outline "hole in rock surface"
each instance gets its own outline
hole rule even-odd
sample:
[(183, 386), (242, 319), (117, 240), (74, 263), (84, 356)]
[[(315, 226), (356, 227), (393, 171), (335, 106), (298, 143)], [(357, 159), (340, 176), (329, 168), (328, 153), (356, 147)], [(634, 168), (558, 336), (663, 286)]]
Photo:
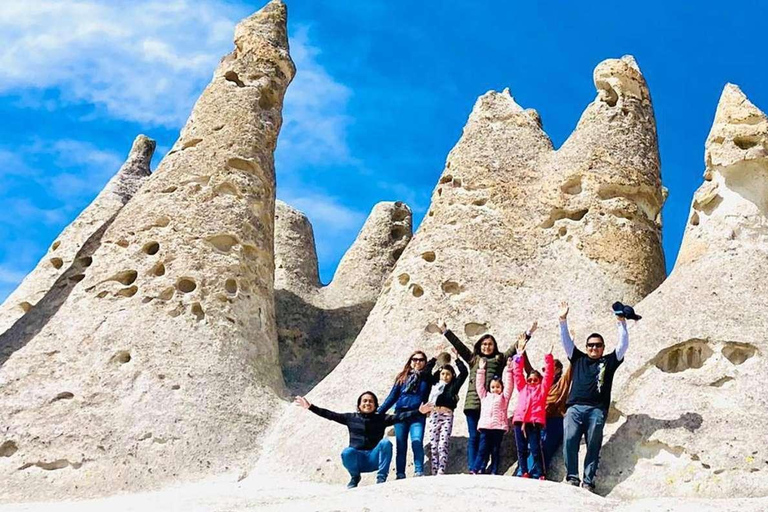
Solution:
[(397, 224), (392, 226), (390, 235), (392, 239), (397, 240), (404, 238), (409, 235), (409, 231), (406, 227), (402, 225)]
[(227, 165), (232, 168), (250, 173), (254, 173), (258, 170), (258, 166), (253, 162), (249, 160), (241, 158), (234, 157), (227, 160)]
[(225, 290), (230, 294), (236, 294), (238, 289), (237, 281), (234, 279), (227, 279), (225, 283)]
[(449, 174), (448, 174), (444, 176), (439, 180), (440, 185), (441, 184), (443, 184), (448, 183), (453, 181), (453, 176)]
[(567, 210), (555, 208), (550, 212), (550, 216), (541, 225), (542, 228), (549, 228), (553, 227), (555, 222), (562, 219), (568, 219), (574, 221), (580, 221), (588, 213), (588, 209), (571, 210)]
[(197, 321), (200, 321), (204, 319), (205, 315), (205, 313), (200, 303), (196, 302), (192, 304), (191, 309), (191, 313), (195, 316)]
[(112, 360), (118, 363), (123, 364), (130, 362), (132, 358), (130, 352), (125, 350), (116, 352), (113, 356)]
[(85, 274), (78, 274), (68, 278), (69, 282), (76, 283), (81, 281), (85, 278)]
[(119, 296), (126, 297), (131, 297), (135, 295), (138, 291), (138, 287), (134, 285), (127, 288), (122, 289), (117, 292), (118, 297)]
[(0, 444), (0, 457), (10, 457), (18, 451), (18, 447), (16, 443), (12, 440), (8, 440)]
[(474, 200), (472, 204), (475, 206), (483, 206), (487, 204), (488, 199), (486, 198), (482, 198)]
[(741, 149), (746, 150), (756, 146), (760, 143), (760, 138), (755, 136), (735, 136), (733, 140), (735, 145)]
[(196, 286), (195, 281), (189, 278), (180, 278), (177, 283), (176, 286), (178, 290), (184, 293), (189, 293), (195, 290)]
[(238, 74), (234, 71), (229, 70), (231, 71), (227, 71), (224, 75), (224, 78), (228, 81), (234, 83), (239, 87), (245, 87), (245, 85), (239, 78)]
[(74, 398), (74, 394), (70, 392), (61, 392), (56, 395), (52, 400), (52, 402), (58, 401), (61, 400), (66, 400)]
[(734, 380), (735, 379), (729, 376), (725, 376), (709, 384), (709, 386), (716, 387), (721, 387), (730, 382)]
[(84, 257), (82, 257), (78, 258), (77, 262), (81, 267), (85, 268), (89, 267), (92, 263), (93, 261), (92, 257), (88, 256)]
[(404, 204), (400, 202), (395, 202), (395, 208), (392, 214), (392, 220), (396, 222), (404, 221), (408, 216), (408, 210), (406, 209)]
[(175, 192), (178, 188), (178, 187), (174, 185), (175, 186), (170, 186), (162, 190), (161, 193), (170, 193)]
[(437, 324), (433, 323), (429, 323), (425, 328), (425, 332), (433, 334), (441, 334), (441, 331)]
[(454, 281), (448, 281), (442, 282), (441, 289), (447, 294), (453, 295), (461, 293), (463, 291), (461, 285)]
[(122, 284), (127, 286), (133, 284), (136, 280), (139, 273), (135, 270), (126, 270), (118, 273), (108, 280), (116, 281)]
[(472, 338), (487, 333), (488, 329), (487, 324), (481, 323), (471, 322), (466, 324), (465, 325), (464, 330), (467, 337)]
[(653, 362), (657, 368), (666, 373), (676, 373), (691, 369), (697, 369), (702, 367), (707, 359), (713, 355), (713, 351), (705, 340), (697, 339), (691, 339), (660, 351), (653, 360)]
[(207, 241), (212, 245), (219, 251), (224, 252), (229, 252), (233, 247), (239, 243), (237, 239), (233, 236), (226, 234), (220, 234), (208, 238)]
[(24, 301), (19, 304), (19, 306), (25, 314), (31, 310), (32, 306), (29, 302)]
[(159, 250), (160, 246), (158, 242), (154, 241), (153, 241), (144, 245), (143, 249), (143, 252), (149, 255), (156, 255)]
[(61, 258), (55, 257), (56, 258), (52, 258), (49, 260), (52, 266), (57, 269), (61, 269), (63, 265), (63, 261)]
[(410, 278), (410, 274), (405, 273), (398, 275), (398, 281), (401, 285), (405, 285), (409, 282)]
[(52, 244), (51, 249), (53, 251), (54, 251), (58, 249), (61, 244), (61, 242), (60, 241), (56, 241)]
[(182, 149), (186, 149), (194, 147), (201, 142), (202, 142), (203, 139), (199, 138), (192, 138), (182, 144)]
[(700, 218), (698, 212), (694, 212), (691, 216), (690, 220), (690, 224), (693, 226), (698, 226), (700, 222)]
[(393, 251), (391, 255), (393, 259), (393, 260), (397, 261), (400, 257), (404, 251), (404, 247), (402, 248), (398, 248)]
[(431, 263), (435, 261), (436, 257), (435, 253), (432, 251), (428, 251), (423, 253), (422, 252), (421, 256), (424, 260)]
[(722, 349), (722, 353), (733, 365), (741, 365), (757, 353), (757, 348), (749, 343), (727, 342), (725, 346)]
[(267, 111), (277, 105), (278, 101), (276, 93), (268, 87), (263, 87), (260, 91), (260, 96), (258, 102), (259, 107)]
[(582, 191), (582, 180), (581, 176), (572, 176), (561, 186), (561, 190), (565, 193), (571, 195), (579, 195)]
[(412, 283), (410, 287), (412, 295), (417, 298), (423, 296), (424, 292), (423, 288), (419, 285), (414, 283)]
[(164, 275), (166, 271), (164, 264), (160, 262), (153, 267), (151, 271), (152, 275), (159, 277)]
[(170, 300), (173, 296), (175, 292), (175, 288), (173, 287), (169, 287), (165, 289), (157, 296), (162, 300)]

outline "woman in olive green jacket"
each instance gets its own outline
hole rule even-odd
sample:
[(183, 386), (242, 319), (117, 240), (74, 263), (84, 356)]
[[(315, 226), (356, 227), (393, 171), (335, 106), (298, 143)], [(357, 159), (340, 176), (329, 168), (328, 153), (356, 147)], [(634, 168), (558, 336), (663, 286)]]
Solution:
[[(513, 357), (516, 353), (516, 342), (507, 351), (502, 353), (499, 349), (495, 338), (489, 334), (482, 335), (475, 344), (472, 351), (442, 322), (439, 326), (441, 331), (455, 349), (459, 355), (470, 367), (468, 387), (463, 410), (467, 420), (469, 435), (467, 449), (468, 468), (472, 466), (477, 453), (479, 441), (479, 434), (477, 428), (480, 415), (480, 399), (477, 393), (475, 383), (476, 375), (480, 358), (486, 359), (486, 387), (490, 387), (490, 381), (494, 375), (501, 375), (508, 358)], [(520, 336), (528, 340), (537, 327), (537, 322), (534, 322), (529, 330)], [(526, 372), (530, 372), (532, 368), (526, 354), (524, 353)]]

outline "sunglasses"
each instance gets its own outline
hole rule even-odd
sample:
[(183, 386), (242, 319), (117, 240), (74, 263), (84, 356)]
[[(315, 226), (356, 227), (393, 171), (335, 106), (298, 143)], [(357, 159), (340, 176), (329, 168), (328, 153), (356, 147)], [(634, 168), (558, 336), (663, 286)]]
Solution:
[(597, 349), (605, 347), (603, 346), (605, 345), (601, 343), (591, 344), (589, 343), (586, 345), (588, 349)]
[(533, 384), (540, 382), (540, 379), (537, 377), (527, 378), (527, 382)]
[(424, 358), (416, 357), (412, 357), (411, 360), (413, 362), (426, 362), (426, 359)]

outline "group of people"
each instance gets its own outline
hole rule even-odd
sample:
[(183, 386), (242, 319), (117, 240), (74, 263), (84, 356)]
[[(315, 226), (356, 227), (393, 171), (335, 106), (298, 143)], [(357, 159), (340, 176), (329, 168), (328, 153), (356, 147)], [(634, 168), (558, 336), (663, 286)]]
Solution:
[[(444, 474), (448, 463), (449, 445), (460, 388), (469, 379), (464, 408), (469, 434), (467, 445), (467, 469), (470, 474), (499, 474), (501, 443), (510, 426), (508, 406), (515, 390), (518, 394), (517, 404), (511, 418), (518, 458), (517, 477), (546, 479), (547, 469), (554, 454), (562, 443), (568, 483), (594, 491), (604, 426), (608, 411), (614, 374), (623, 361), (629, 343), (626, 320), (640, 320), (632, 307), (616, 302), (612, 308), (618, 324), (618, 344), (615, 351), (605, 354), (605, 343), (601, 334), (593, 333), (586, 338), (586, 353), (576, 347), (569, 331), (567, 321), (569, 306), (563, 301), (559, 313), (561, 344), (570, 363), (567, 369), (548, 350), (541, 370), (532, 368), (526, 348), (537, 327), (536, 321), (506, 352), (501, 352), (493, 335), (484, 333), (470, 349), (442, 322), (439, 328), (453, 348), (454, 364), (437, 365), (438, 358), (429, 359), (421, 349), (410, 355), (386, 399), (380, 405), (374, 392), (366, 391), (357, 398), (357, 412), (341, 414), (315, 406), (304, 397), (296, 397), (295, 403), (322, 417), (346, 425), (349, 431), (349, 446), (341, 453), (342, 463), (352, 477), (347, 487), (356, 488), (364, 472), (377, 472), (377, 483), (386, 482), (392, 458), (392, 445), (384, 436), (386, 427), (394, 425), (396, 442), (396, 479), (404, 479), (409, 438), (414, 462), (414, 476), (424, 476), (424, 433), (428, 414), (431, 428), (431, 472), (436, 475)], [(586, 438), (587, 449), (582, 480), (578, 471), (578, 456), (581, 438)], [(393, 406), (395, 414), (386, 414)]]

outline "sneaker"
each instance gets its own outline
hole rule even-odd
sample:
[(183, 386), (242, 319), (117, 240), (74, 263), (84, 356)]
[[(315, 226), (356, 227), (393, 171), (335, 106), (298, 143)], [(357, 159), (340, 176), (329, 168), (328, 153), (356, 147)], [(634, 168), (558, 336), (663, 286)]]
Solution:
[(386, 476), (382, 477), (383, 476), (377, 476), (376, 480), (376, 484), (382, 484), (386, 482)]
[(357, 487), (361, 479), (361, 476), (353, 476), (347, 485), (347, 489), (352, 489)]
[(595, 493), (595, 486), (593, 485), (588, 484), (585, 482), (584, 481), (581, 485), (582, 488), (587, 490), (592, 493)]
[(477, 472), (476, 471), (470, 470), (469, 473), (471, 475), (477, 475)]
[(571, 485), (576, 487), (580, 487), (581, 486), (581, 482), (577, 479), (567, 479), (566, 482)]
[(530, 475), (527, 473), (523, 473), (522, 476), (522, 478), (530, 478)]
[(420, 477), (424, 476), (424, 473), (422, 472), (416, 472), (415, 474), (414, 472), (414, 477)]
[(406, 475), (404, 474), (397, 474), (396, 476), (396, 480), (406, 479)]
[(547, 476), (543, 475), (539, 477), (539, 481), (540, 480), (544, 481), (548, 479), (545, 477)]

